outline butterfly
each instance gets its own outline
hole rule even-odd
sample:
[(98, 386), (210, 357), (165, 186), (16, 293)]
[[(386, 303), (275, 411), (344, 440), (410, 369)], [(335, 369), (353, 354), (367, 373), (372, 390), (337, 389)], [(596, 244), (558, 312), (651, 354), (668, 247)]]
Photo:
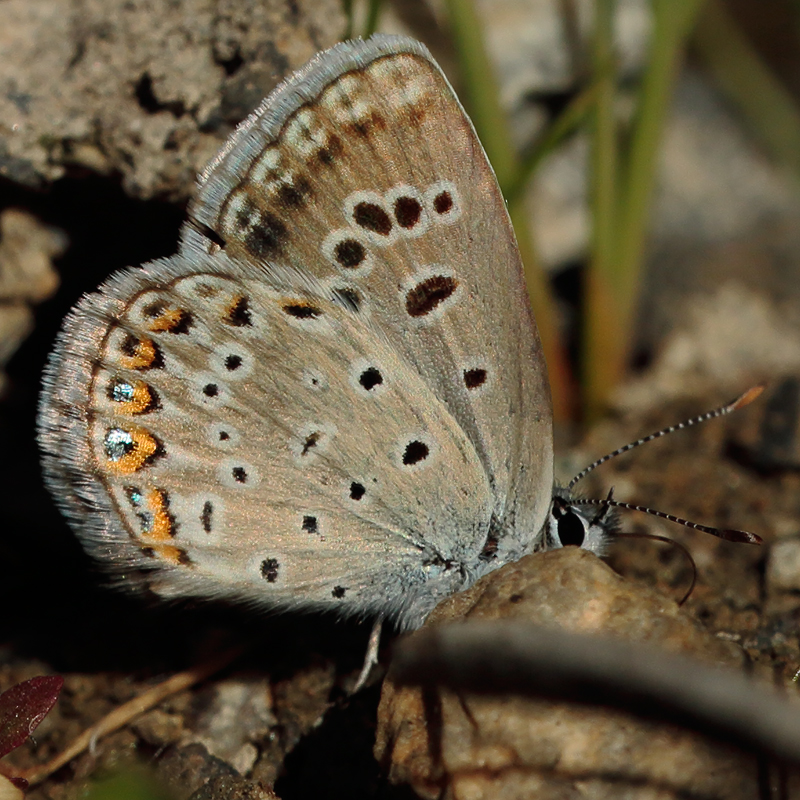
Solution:
[(546, 364), (529, 306), (518, 248), (500, 189), (474, 129), (447, 80), (423, 44), (404, 37), (378, 36), (335, 45), (285, 80), (234, 133), (201, 176), (177, 255), (119, 272), (81, 300), (66, 319), (46, 368), (38, 422), (46, 483), (88, 552), (108, 567), (120, 585), (151, 590), (163, 598), (202, 597), (273, 609), (334, 610), (345, 616), (393, 621), (402, 629), (417, 628), (441, 599), (470, 586), (482, 576), (533, 551), (574, 543), (602, 553), (611, 525), (606, 510), (591, 517), (554, 491), (552, 411)]

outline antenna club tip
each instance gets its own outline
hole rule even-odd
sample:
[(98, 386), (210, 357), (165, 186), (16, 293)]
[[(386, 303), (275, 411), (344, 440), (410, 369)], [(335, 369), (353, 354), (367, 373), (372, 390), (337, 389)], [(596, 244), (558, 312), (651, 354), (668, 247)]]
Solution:
[(720, 537), (728, 541), (739, 543), (759, 545), (763, 544), (763, 539), (759, 536), (753, 533), (746, 531), (731, 529), (720, 530)]
[(760, 396), (766, 387), (766, 383), (760, 383), (750, 388), (737, 398), (731, 405), (731, 410), (737, 410), (748, 405)]

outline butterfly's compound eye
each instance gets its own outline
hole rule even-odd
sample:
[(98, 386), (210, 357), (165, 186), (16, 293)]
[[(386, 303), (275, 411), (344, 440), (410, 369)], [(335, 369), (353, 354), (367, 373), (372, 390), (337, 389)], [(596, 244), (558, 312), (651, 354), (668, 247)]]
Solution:
[(582, 546), (585, 538), (585, 527), (583, 519), (574, 511), (568, 510), (558, 517), (557, 528), (557, 533), (562, 546)]

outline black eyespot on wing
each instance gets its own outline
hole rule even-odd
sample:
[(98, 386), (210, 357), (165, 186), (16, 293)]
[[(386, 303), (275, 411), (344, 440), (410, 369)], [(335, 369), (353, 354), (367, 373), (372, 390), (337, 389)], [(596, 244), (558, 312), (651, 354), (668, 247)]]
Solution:
[(348, 127), (357, 135), (363, 138), (369, 137), (374, 130), (382, 130), (386, 128), (386, 121), (379, 113), (373, 112), (368, 117), (359, 119)]
[(366, 257), (366, 250), (363, 244), (357, 240), (353, 239), (345, 239), (334, 246), (334, 256), (337, 262), (343, 267), (352, 269), (356, 268), (362, 264)]
[(206, 533), (211, 533), (212, 529), (213, 513), (213, 504), (209, 501), (205, 501), (201, 513), (201, 522), (203, 529)]
[(453, 199), (450, 193), (446, 191), (442, 191), (434, 198), (433, 205), (435, 211), (439, 214), (444, 214), (449, 212), (453, 206)]
[(203, 394), (208, 397), (211, 398), (218, 396), (219, 392), (219, 388), (217, 384), (209, 383), (204, 386), (202, 390)]
[(341, 155), (343, 148), (340, 138), (335, 135), (330, 135), (326, 141), (325, 145), (318, 149), (316, 153), (316, 158), (322, 165), (330, 167), (336, 162), (337, 158)]
[(465, 385), (467, 389), (474, 389), (480, 387), (485, 383), (487, 376), (487, 370), (480, 368), (465, 370), (463, 374)]
[(269, 583), (273, 583), (277, 580), (279, 571), (279, 561), (275, 558), (268, 558), (263, 560), (260, 567), (261, 576)]
[(248, 229), (253, 223), (254, 217), (256, 213), (256, 208), (252, 200), (248, 197), (241, 204), (234, 216), (235, 225), (240, 231)]
[(369, 367), (363, 371), (359, 377), (359, 383), (365, 390), (369, 391), (382, 384), (383, 382), (383, 376), (377, 368), (373, 367)]
[(229, 354), (225, 359), (224, 364), (225, 368), (229, 371), (235, 371), (242, 365), (243, 361), (242, 356), (235, 354)]
[(249, 301), (247, 297), (236, 297), (228, 308), (224, 317), (223, 321), (235, 327), (247, 327), (252, 326), (252, 320), (251, 313), (249, 309)]
[(321, 437), (321, 432), (313, 432), (307, 436), (304, 442), (301, 454), (303, 456), (307, 455), (317, 444)]
[(194, 323), (194, 319), (191, 313), (185, 310), (181, 310), (180, 314), (176, 322), (169, 327), (169, 332), (175, 334), (184, 334), (189, 332)]
[(308, 533), (318, 533), (318, 520), (316, 516), (308, 515), (304, 515), (302, 523), (302, 530)]
[(363, 484), (356, 482), (352, 482), (350, 486), (350, 498), (357, 501), (363, 498), (366, 492), (366, 490)]
[(278, 200), (281, 205), (288, 209), (298, 209), (303, 207), (312, 196), (313, 193), (310, 182), (304, 178), (299, 178), (292, 184), (283, 184), (278, 191)]
[(428, 457), (430, 451), (428, 446), (423, 442), (415, 439), (407, 444), (403, 454), (402, 461), (404, 465), (409, 466), (415, 465)]
[(167, 308), (167, 303), (163, 300), (156, 300), (146, 305), (142, 310), (142, 314), (147, 317), (152, 319), (161, 315)]
[(141, 345), (140, 340), (132, 334), (127, 333), (120, 344), (120, 351), (125, 357), (132, 358), (136, 356), (138, 349)]
[(274, 215), (265, 211), (258, 222), (248, 230), (244, 238), (244, 244), (249, 253), (260, 260), (264, 260), (274, 257), (281, 249), (288, 239), (288, 231), (286, 225)]
[(248, 478), (246, 468), (239, 466), (232, 468), (231, 472), (232, 476), (237, 483), (245, 484)]
[(394, 215), (397, 222), (402, 228), (407, 229), (413, 228), (420, 220), (422, 211), (422, 207), (420, 203), (416, 198), (405, 196), (401, 196), (395, 200), (394, 207)]
[(298, 319), (315, 319), (322, 315), (322, 309), (309, 303), (301, 302), (291, 303), (282, 306), (282, 310), (287, 314)]
[(129, 362), (122, 365), (128, 368), (137, 370), (160, 369), (164, 367), (163, 353), (157, 343), (146, 337), (140, 338), (128, 332), (120, 343), (120, 354)]
[(390, 217), (383, 208), (373, 203), (361, 202), (356, 205), (353, 211), (353, 218), (356, 224), (363, 229), (375, 232), (382, 235), (387, 235), (391, 232), (392, 224)]
[(184, 309), (171, 307), (166, 300), (156, 300), (146, 305), (142, 310), (142, 314), (151, 321), (149, 328), (153, 333), (166, 332), (177, 334), (188, 333), (194, 322), (192, 314), (188, 310)]
[(333, 588), (332, 592), (332, 596), (336, 599), (342, 599), (345, 597), (346, 589), (345, 587), (339, 586), (338, 585)]
[(406, 310), (411, 317), (419, 318), (427, 315), (443, 302), (447, 300), (456, 290), (459, 282), (453, 277), (444, 275), (435, 275), (424, 280), (408, 291), (406, 298)]

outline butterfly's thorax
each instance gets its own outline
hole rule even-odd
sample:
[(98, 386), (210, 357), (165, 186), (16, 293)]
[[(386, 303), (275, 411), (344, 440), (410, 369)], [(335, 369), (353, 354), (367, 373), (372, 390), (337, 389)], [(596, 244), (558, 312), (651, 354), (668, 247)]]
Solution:
[(40, 411), (40, 432), (49, 484), (88, 549), (130, 581), (135, 573), (161, 596), (225, 598), (273, 608), (309, 607), (394, 618), (407, 627), (418, 626), (440, 598), (472, 584), (479, 576), (535, 549), (548, 515), (553, 474), (551, 405), (545, 365), (528, 302), (517, 245), (496, 181), (471, 125), (443, 75), (421, 44), (395, 36), (333, 47), (281, 85), (236, 132), (202, 176), (177, 256), (116, 274), (69, 316), (48, 367)]

